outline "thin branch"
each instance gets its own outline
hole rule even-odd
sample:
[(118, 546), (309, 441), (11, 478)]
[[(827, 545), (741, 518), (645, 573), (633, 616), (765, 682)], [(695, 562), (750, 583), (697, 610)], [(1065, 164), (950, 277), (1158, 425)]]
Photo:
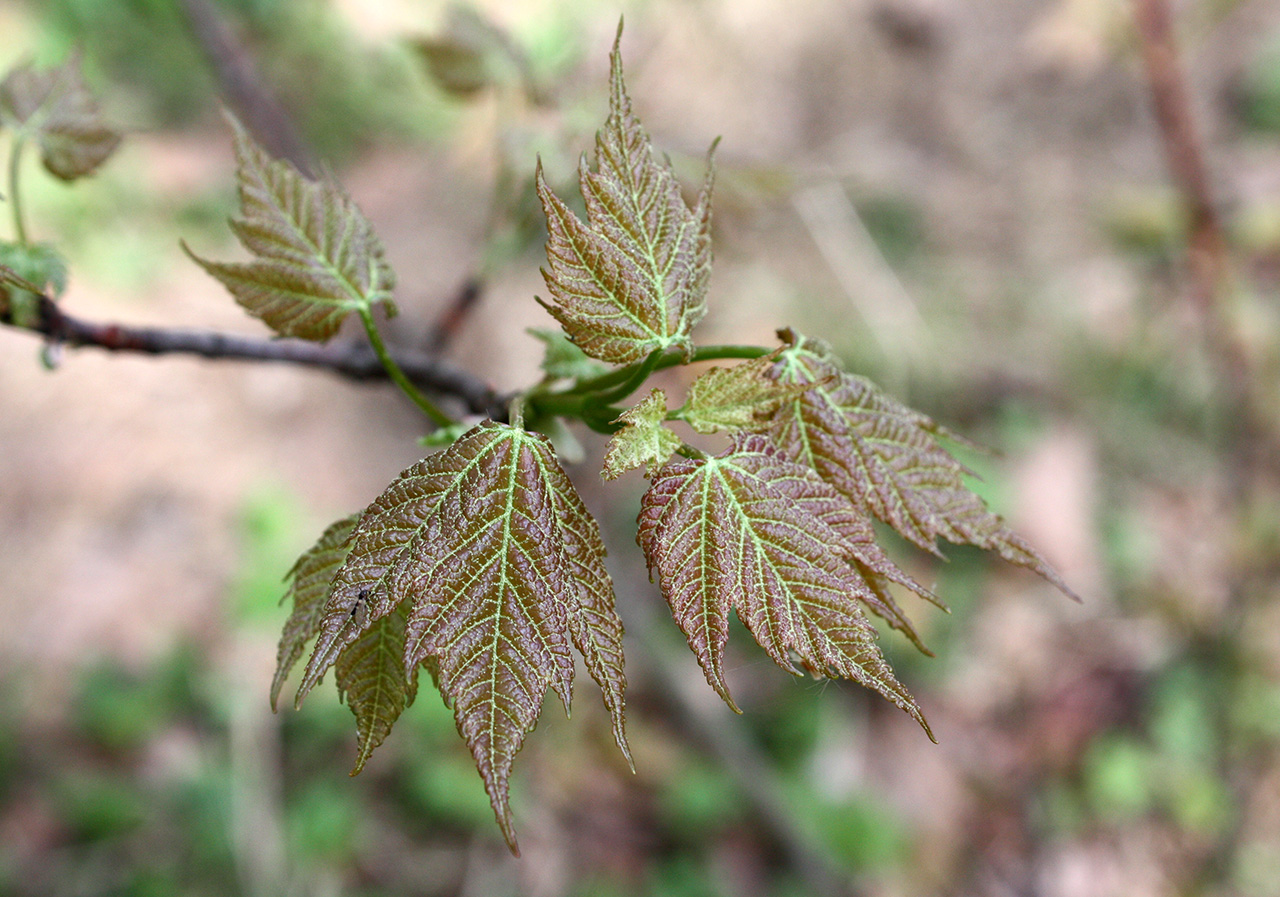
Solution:
[(291, 118), (277, 99), (258, 76), (252, 55), (214, 4), (206, 0), (183, 0), (181, 6), (193, 35), (205, 55), (225, 101), (251, 133), (275, 158), (286, 159), (308, 178), (315, 178), (316, 167)]
[(1191, 99), (1179, 60), (1169, 0), (1134, 0), (1134, 21), (1156, 122), (1160, 133), (1170, 174), (1181, 196), (1188, 215), (1187, 263), (1191, 282), (1192, 297), (1200, 313), (1210, 346), (1237, 401), (1247, 392), (1249, 365), (1244, 349), (1232, 335), (1226, 308), (1232, 290), (1229, 248), (1205, 158), (1203, 142), (1195, 121)]
[(440, 314), (430, 331), (424, 345), (425, 350), (432, 354), (441, 354), (454, 339), (465, 323), (483, 295), (483, 284), (478, 277), (471, 277), (465, 281), (449, 303)]
[[(209, 331), (157, 328), (85, 321), (67, 314), (47, 296), (39, 296), (37, 321), (30, 327), (19, 327), (1, 316), (0, 323), (47, 337), (51, 344), (73, 348), (95, 347), (114, 352), (128, 352), (153, 355), (188, 354), (210, 359), (228, 359), (285, 363), (326, 369), (356, 381), (389, 380), (388, 374), (369, 345), (349, 341), (325, 345), (295, 340), (268, 340)], [(426, 353), (407, 351), (391, 351), (397, 365), (413, 383), (438, 394), (456, 398), (472, 412), (500, 419), (506, 417), (504, 400), (489, 384), (467, 371)]]

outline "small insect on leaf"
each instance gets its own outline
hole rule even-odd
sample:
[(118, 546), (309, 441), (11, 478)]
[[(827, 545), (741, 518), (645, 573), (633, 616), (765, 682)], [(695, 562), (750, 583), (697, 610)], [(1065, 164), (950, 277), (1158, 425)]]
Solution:
[(51, 174), (63, 180), (72, 181), (92, 173), (113, 154), (121, 140), (120, 134), (107, 125), (82, 78), (78, 58), (72, 57), (62, 65), (48, 70), (38, 70), (29, 64), (20, 65), (11, 70), (0, 85), (0, 119), (14, 126), (20, 133), (34, 137), (40, 147), (42, 163)]
[(333, 180), (310, 181), (286, 161), (273, 160), (233, 118), (241, 215), (229, 222), (239, 241), (256, 259), (247, 263), (212, 262), (198, 256), (183, 242), (183, 248), (195, 262), (224, 284), (240, 305), (281, 335), (319, 341), (331, 339), (349, 312), (383, 302), (395, 313), (390, 298), (396, 279), (372, 226), (348, 195)]
[(690, 330), (703, 317), (711, 264), (711, 210), (712, 168), (709, 157), (707, 178), (694, 208), (685, 205), (679, 183), (669, 166), (655, 159), (649, 137), (634, 114), (623, 82), (620, 26), (611, 57), (610, 113), (596, 140), (596, 170), (591, 171), (584, 156), (579, 167), (579, 178), (588, 218), (585, 224), (549, 189), (539, 161), (535, 183), (548, 221), (547, 268), (542, 271), (553, 301), (543, 304), (585, 354), (615, 364), (635, 363), (657, 350), (675, 347), (690, 351)]

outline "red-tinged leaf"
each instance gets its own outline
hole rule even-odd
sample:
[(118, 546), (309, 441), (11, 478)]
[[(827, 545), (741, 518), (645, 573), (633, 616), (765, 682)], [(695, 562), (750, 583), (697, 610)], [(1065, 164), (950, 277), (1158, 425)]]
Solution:
[(317, 635), (334, 576), (345, 560), (349, 549), (349, 537), (360, 515), (354, 514), (330, 524), (315, 543), (300, 556), (285, 578), (289, 584), (283, 600), (291, 601), (292, 611), (284, 626), (278, 649), (277, 666), (271, 687), (270, 698), (273, 711), (277, 708), (279, 694), (290, 671), (303, 654), (308, 643)]
[(853, 679), (883, 695), (929, 730), (917, 704), (893, 674), (876, 645), (876, 631), (857, 605), (878, 600), (857, 568), (840, 555), (849, 548), (845, 537), (808, 509), (826, 498), (811, 474), (776, 451), (761, 437), (746, 437), (721, 456), (671, 462), (658, 474), (642, 501), (638, 540), (680, 627), (713, 688), (735, 709), (722, 672), (730, 609), (735, 610), (755, 639), (780, 666), (795, 673), (792, 654), (811, 674)]
[(358, 774), (373, 751), (383, 742), (401, 713), (412, 703), (417, 691), (417, 666), (407, 671), (404, 661), (407, 606), (402, 604), (364, 630), (356, 640), (341, 652), (334, 666), (335, 678), (340, 698), (346, 702), (356, 717), (358, 746), (358, 757), (350, 775)]
[(603, 463), (602, 476), (606, 479), (615, 479), (628, 470), (644, 465), (646, 476), (653, 476), (681, 444), (679, 437), (663, 424), (667, 414), (665, 392), (656, 388), (646, 397), (620, 416), (616, 422), (623, 424), (623, 428), (611, 437)]
[(49, 172), (62, 180), (71, 181), (92, 173), (115, 151), (121, 140), (120, 134), (106, 124), (81, 75), (78, 59), (73, 58), (57, 68), (39, 71), (27, 64), (13, 68), (0, 85), (0, 119), (7, 120), (24, 133), (33, 136), (40, 146), (42, 162)]
[(588, 219), (585, 224), (548, 188), (539, 162), (536, 182), (548, 223), (548, 267), (542, 272), (554, 303), (543, 303), (584, 353), (611, 363), (624, 364), (641, 360), (655, 350), (675, 347), (690, 350), (689, 331), (703, 317), (711, 264), (710, 209), (712, 178), (710, 159), (707, 178), (694, 209), (685, 205), (678, 181), (669, 166), (656, 161), (648, 135), (633, 114), (623, 81), (619, 33), (611, 57), (610, 114), (596, 141), (596, 171), (590, 170), (584, 157), (578, 171)]
[(867, 587), (855, 596), (869, 609), (905, 635), (924, 653), (932, 655), (923, 644), (911, 623), (894, 599), (890, 587), (891, 582), (902, 586), (943, 609), (947, 609), (936, 596), (895, 565), (876, 542), (872, 522), (810, 468), (797, 464), (777, 465), (779, 452), (766, 437), (758, 435), (741, 436), (738, 445), (743, 451), (743, 464), (786, 493), (802, 512), (820, 519), (838, 538), (829, 545), (835, 553), (851, 565)]
[(310, 181), (286, 161), (274, 160), (234, 121), (241, 215), (230, 223), (239, 241), (256, 259), (247, 263), (212, 262), (199, 257), (183, 244), (189, 256), (228, 288), (238, 303), (281, 335), (319, 341), (332, 338), (349, 312), (385, 301), (393, 314), (390, 293), (396, 279), (372, 226), (344, 191), (332, 180)]
[(603, 565), (604, 548), (597, 527), (558, 464), (551, 445), (543, 436), (487, 421), (460, 437), (451, 447), (409, 468), (364, 512), (351, 537), (349, 558), (336, 576), (300, 694), (304, 693), (376, 623), (401, 607), (408, 611), (408, 625), (402, 662), (407, 672), (425, 663), (431, 670), (475, 759), (505, 837), (516, 850), (506, 791), (512, 760), (536, 722), (547, 690), (554, 689), (568, 708), (573, 676), (572, 642), (603, 691), (620, 747), (628, 757), (622, 714), (625, 680), (622, 669), (621, 624), (613, 608), (613, 586)]
[(885, 522), (912, 543), (936, 553), (938, 536), (956, 544), (971, 544), (994, 551), (1009, 562), (1032, 569), (1073, 599), (1077, 597), (1048, 563), (1028, 542), (1009, 529), (963, 482), (968, 471), (937, 441), (942, 429), (928, 417), (884, 395), (871, 381), (845, 372), (824, 343), (783, 330), (779, 334), (787, 345), (775, 363), (771, 374), (781, 383), (810, 386), (802, 394), (783, 403), (775, 413), (769, 435), (795, 460), (813, 469), (857, 508)]

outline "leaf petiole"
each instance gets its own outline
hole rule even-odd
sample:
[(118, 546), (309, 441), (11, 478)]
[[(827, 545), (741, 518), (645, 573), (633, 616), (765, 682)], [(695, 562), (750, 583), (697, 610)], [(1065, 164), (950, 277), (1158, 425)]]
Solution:
[[(758, 346), (725, 344), (699, 347), (689, 354), (677, 349), (652, 354), (643, 360), (576, 383), (569, 389), (557, 392), (539, 393), (535, 391), (527, 395), (528, 403), (536, 409), (536, 416), (558, 416), (583, 419), (588, 415), (591, 406), (607, 405), (631, 394), (643, 384), (644, 379), (656, 371), (691, 363), (727, 359), (751, 359), (769, 354), (773, 349)], [(643, 378), (635, 379), (639, 370), (644, 370)]]
[(371, 304), (363, 303), (358, 306), (358, 311), (375, 354), (393, 382), (439, 427), (446, 427), (456, 423), (417, 388), (390, 355), (383, 341), (372, 314)]
[(663, 356), (662, 350), (655, 350), (637, 365), (630, 365), (634, 370), (630, 376), (620, 384), (604, 392), (591, 395), (591, 404), (596, 405), (610, 405), (625, 398), (635, 392), (656, 369)]
[(23, 246), (29, 245), (24, 222), (19, 190), (19, 179), (21, 156), (26, 143), (25, 136), (20, 131), (14, 138), (9, 158), (8, 173), (8, 200), (11, 208), (16, 242)]

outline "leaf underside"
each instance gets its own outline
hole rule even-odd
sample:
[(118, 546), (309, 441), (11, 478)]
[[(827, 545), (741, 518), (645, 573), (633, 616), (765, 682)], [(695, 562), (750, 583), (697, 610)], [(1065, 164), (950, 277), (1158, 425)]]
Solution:
[(965, 468), (937, 441), (941, 428), (928, 417), (884, 395), (870, 380), (844, 372), (825, 343), (784, 330), (779, 335), (787, 344), (770, 373), (780, 383), (810, 387), (777, 408), (768, 434), (794, 461), (810, 467), (857, 508), (889, 525), (907, 540), (936, 554), (938, 537), (957, 544), (970, 544), (995, 552), (1009, 562), (1033, 570), (1070, 597), (1079, 599), (1041, 555), (986, 508), (984, 501), (964, 485)]
[(728, 634), (728, 613), (733, 609), (768, 655), (783, 668), (798, 674), (796, 662), (813, 675), (852, 679), (880, 693), (929, 729), (916, 702), (894, 676), (876, 644), (876, 631), (857, 603), (880, 608), (881, 597), (851, 560), (859, 552), (851, 539), (826, 521), (836, 522), (840, 501), (811, 471), (782, 457), (763, 436), (740, 436), (729, 450), (716, 457), (672, 461), (661, 470), (642, 499), (638, 540), (671, 610), (712, 687), (736, 710), (723, 676), (723, 657)]
[(396, 280), (372, 226), (350, 197), (333, 180), (310, 181), (286, 161), (274, 160), (233, 120), (241, 214), (230, 222), (234, 234), (256, 260), (244, 264), (203, 260), (183, 244), (189, 256), (228, 288), (238, 303), (280, 335), (318, 341), (331, 339), (349, 312), (384, 301), (394, 313), (389, 294)]
[(451, 447), (410, 467), (365, 511), (352, 534), (348, 558), (335, 577), (300, 693), (300, 698), (374, 626), (394, 613), (406, 615), (400, 664), (410, 677), (420, 664), (428, 664), (481, 773), (503, 833), (514, 852), (516, 845), (508, 804), (508, 782), (512, 760), (536, 722), (547, 691), (554, 690), (568, 709), (573, 679), (573, 643), (602, 691), (618, 744), (630, 761), (624, 730), (621, 628), (598, 528), (556, 460), (549, 442), (542, 436), (488, 420), (462, 436)]
[(691, 347), (689, 332), (704, 314), (711, 263), (710, 231), (712, 172), (710, 161), (706, 180), (693, 209), (686, 205), (671, 166), (656, 161), (649, 138), (633, 112), (624, 85), (619, 47), (616, 41), (611, 56), (610, 113), (596, 140), (596, 169), (591, 171), (584, 156), (579, 167), (579, 180), (588, 218), (585, 224), (548, 187), (539, 162), (535, 183), (548, 221), (547, 266), (542, 272), (553, 302), (544, 304), (584, 353), (617, 365), (639, 361), (655, 350)]
[(0, 116), (35, 137), (40, 147), (42, 163), (51, 174), (65, 181), (72, 181), (92, 173), (115, 151), (121, 140), (120, 134), (106, 124), (80, 73), (78, 60), (73, 57), (59, 67), (40, 71), (27, 64), (16, 66), (0, 84)]

